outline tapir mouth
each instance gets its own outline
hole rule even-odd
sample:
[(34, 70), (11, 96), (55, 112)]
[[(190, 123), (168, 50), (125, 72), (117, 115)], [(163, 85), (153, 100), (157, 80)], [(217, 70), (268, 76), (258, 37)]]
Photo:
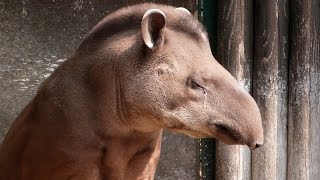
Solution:
[[(217, 133), (218, 139), (227, 144), (239, 144), (241, 145), (248, 144), (244, 142), (244, 140), (243, 135), (237, 130), (230, 127), (226, 125), (220, 124), (215, 124), (216, 129)], [(248, 147), (250, 148), (249, 144)]]
[(216, 129), (217, 133), (217, 138), (223, 142), (230, 145), (247, 145), (250, 150), (253, 150), (259, 147), (263, 144), (263, 142), (259, 142), (249, 140), (252, 138), (245, 138), (245, 136), (236, 129), (230, 127), (226, 125), (219, 124), (215, 124)]

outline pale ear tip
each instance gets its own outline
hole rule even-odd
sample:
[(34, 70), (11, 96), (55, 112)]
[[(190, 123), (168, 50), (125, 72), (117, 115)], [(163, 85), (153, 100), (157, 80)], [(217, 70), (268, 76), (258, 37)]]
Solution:
[(149, 15), (152, 13), (157, 13), (161, 14), (164, 18), (166, 18), (165, 14), (159, 9), (149, 9), (149, 10), (144, 13), (146, 14), (144, 14), (142, 19), (144, 19)]
[(154, 45), (152, 44), (154, 43), (148, 42), (146, 43), (145, 43), (149, 49), (152, 49)]
[(178, 10), (179, 10), (189, 15), (191, 15), (190, 11), (183, 7), (179, 7), (175, 9)]

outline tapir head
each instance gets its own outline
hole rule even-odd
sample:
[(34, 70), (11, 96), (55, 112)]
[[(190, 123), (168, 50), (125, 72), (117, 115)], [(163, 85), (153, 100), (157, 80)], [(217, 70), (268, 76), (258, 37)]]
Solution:
[(182, 133), (192, 137), (211, 137), (216, 138), (227, 144), (246, 144), (251, 150), (263, 144), (263, 131), (260, 113), (257, 105), (252, 97), (241, 87), (233, 76), (225, 69), (220, 65), (212, 55), (206, 33), (201, 24), (197, 20), (193, 18), (187, 10), (183, 8), (178, 8), (171, 11), (156, 9), (150, 9), (146, 11), (141, 19), (141, 24), (138, 34), (135, 39), (141, 40), (141, 47), (135, 48), (142, 52), (138, 59), (139, 63), (135, 65), (136, 69), (134, 73), (127, 75), (127, 80), (123, 80), (123, 86), (126, 87), (123, 93), (126, 109), (126, 114), (140, 122), (140, 126), (152, 128), (156, 126), (176, 132)]

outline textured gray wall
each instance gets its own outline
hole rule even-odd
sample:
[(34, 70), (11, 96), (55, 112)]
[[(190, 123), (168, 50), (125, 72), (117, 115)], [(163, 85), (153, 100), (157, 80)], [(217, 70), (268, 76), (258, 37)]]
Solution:
[[(77, 0), (62, 2), (58, 0), (47, 1), (25, 0), (20, 1), (0, 0), (0, 142), (1, 142), (14, 119), (21, 110), (34, 95), (40, 83), (53, 72), (56, 67), (68, 57), (70, 56), (80, 43), (82, 39), (94, 24), (106, 14), (113, 10), (123, 5), (125, 1), (114, 1), (115, 3), (108, 1), (101, 3)], [(165, 133), (160, 163), (159, 164), (156, 179), (197, 179), (197, 171), (198, 167), (197, 156), (197, 141), (181, 136)]]

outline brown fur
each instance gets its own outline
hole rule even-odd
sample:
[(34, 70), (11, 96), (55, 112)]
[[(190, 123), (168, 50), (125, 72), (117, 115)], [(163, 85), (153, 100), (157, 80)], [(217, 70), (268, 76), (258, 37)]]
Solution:
[[(166, 128), (173, 131), (183, 133), (193, 137), (214, 137), (228, 144), (245, 144), (254, 149), (257, 145), (263, 143), (263, 132), (259, 110), (252, 97), (241, 88), (236, 81), (212, 56), (206, 34), (201, 25), (192, 17), (177, 11), (173, 7), (151, 4), (145, 4), (122, 9), (106, 17), (92, 30), (74, 55), (60, 66), (41, 86), (35, 97), (20, 114), (9, 131), (0, 148), (0, 179), (7, 180), (80, 179), (153, 179), (160, 152), (162, 129)], [(149, 50), (141, 36), (141, 19), (145, 12), (152, 8), (159, 8), (165, 15), (165, 26), (155, 37), (155, 47)]]

